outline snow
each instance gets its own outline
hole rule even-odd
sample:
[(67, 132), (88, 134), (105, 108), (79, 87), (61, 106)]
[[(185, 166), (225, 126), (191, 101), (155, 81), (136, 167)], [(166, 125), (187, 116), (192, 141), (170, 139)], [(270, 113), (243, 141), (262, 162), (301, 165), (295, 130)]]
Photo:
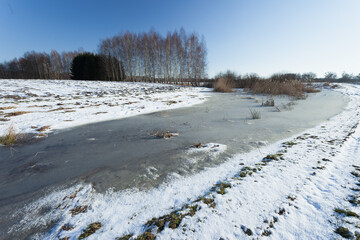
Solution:
[[(117, 119), (159, 111), (191, 106), (197, 104), (204, 102), (206, 97), (206, 88), (194, 88), (160, 84), (146, 83), (120, 82), (90, 81), (50, 80), (0, 80), (0, 136), (4, 134), (12, 123), (17, 131), (23, 133), (39, 133), (38, 128), (46, 126), (50, 126), (50, 128), (42, 132), (47, 133), (56, 129), (63, 129), (95, 122)], [(28, 112), (15, 116), (5, 116), (15, 112)]]
[[(181, 208), (186, 204), (193, 204), (196, 199), (203, 196), (215, 198), (216, 206), (212, 208), (202, 202), (197, 203), (201, 208), (192, 217), (186, 216), (176, 230), (167, 227), (159, 233), (154, 232), (158, 239), (231, 239), (259, 238), (282, 239), (328, 239), (341, 238), (334, 231), (337, 226), (344, 226), (354, 232), (360, 219), (352, 217), (345, 217), (334, 212), (334, 208), (350, 209), (360, 215), (360, 209), (347, 201), (349, 195), (357, 195), (351, 188), (356, 188), (357, 179), (350, 173), (355, 170), (353, 164), (359, 165), (360, 129), (358, 125), (360, 112), (360, 86), (342, 84), (340, 89), (335, 89), (349, 96), (350, 102), (343, 112), (318, 126), (290, 138), (260, 148), (249, 153), (233, 155), (224, 163), (216, 167), (206, 169), (192, 176), (175, 178), (157, 188), (146, 191), (140, 191), (136, 189), (115, 192), (110, 189), (106, 194), (97, 193), (90, 185), (82, 185), (75, 198), (69, 198), (81, 185), (56, 191), (18, 211), (25, 215), (24, 219), (10, 230), (14, 231), (44, 224), (56, 219), (57, 223), (46, 235), (38, 235), (38, 238), (51, 239), (68, 236), (75, 240), (90, 223), (101, 222), (102, 227), (86, 239), (111, 239), (129, 234), (137, 236), (145, 231), (144, 224), (150, 219), (163, 216)], [(230, 183), (232, 188), (226, 188), (224, 196), (210, 189), (216, 184), (225, 181)], [(87, 212), (72, 216), (70, 210), (77, 206), (91, 205)], [(245, 166), (260, 169), (243, 177), (238, 176)], [(269, 154), (277, 154), (276, 159), (265, 163), (261, 160)], [(211, 152), (211, 146), (218, 145), (226, 152), (226, 146), (216, 143), (210, 143), (206, 149)], [(60, 230), (64, 224), (71, 224), (75, 228), (67, 231)], [(183, 152), (191, 157), (191, 151), (202, 151), (203, 149), (191, 149)], [(244, 232), (249, 228), (253, 234), (249, 236)], [(41, 210), (49, 208), (53, 210), (45, 213)], [(156, 174), (156, 169), (149, 169), (149, 172)], [(262, 236), (267, 231), (272, 233), (268, 236)]]

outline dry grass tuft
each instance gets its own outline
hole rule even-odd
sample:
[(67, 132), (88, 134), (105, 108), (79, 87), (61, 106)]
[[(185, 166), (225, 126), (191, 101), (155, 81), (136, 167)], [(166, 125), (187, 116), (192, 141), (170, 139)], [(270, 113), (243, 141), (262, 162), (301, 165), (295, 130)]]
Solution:
[(36, 131), (41, 132), (45, 131), (49, 129), (50, 129), (50, 125), (46, 125), (46, 126), (41, 127), (36, 130)]
[(252, 119), (260, 119), (261, 117), (260, 111), (258, 110), (249, 108), (249, 109), (251, 116)]
[(8, 129), (7, 133), (3, 136), (1, 137), (0, 142), (2, 145), (7, 146), (11, 146), (15, 144), (18, 140), (18, 136), (19, 136), (16, 132), (13, 125), (12, 123)]
[(109, 112), (97, 112), (95, 113), (94, 114), (94, 115), (105, 114)]
[(0, 110), (4, 110), (13, 109), (17, 107), (15, 106), (8, 106), (6, 107), (0, 107)]
[(89, 208), (91, 206), (86, 205), (84, 206), (78, 206), (73, 209), (70, 210), (72, 216), (74, 216), (78, 214), (86, 212)]
[(65, 110), (71, 110), (74, 108), (68, 108), (60, 107), (58, 108), (52, 109), (47, 111), (47, 112), (51, 112)]
[(94, 222), (96, 223), (92, 223), (89, 225), (88, 226), (78, 238), (78, 239), (82, 239), (86, 238), (94, 233), (103, 226), (102, 225), (100, 222)]
[(225, 78), (219, 78), (214, 84), (214, 92), (224, 92), (228, 93), (233, 92), (234, 84), (233, 82)]
[(273, 98), (269, 98), (264, 102), (262, 102), (262, 106), (275, 106), (275, 102)]
[(202, 143), (201, 142), (197, 142), (193, 144), (193, 147), (196, 148), (200, 148), (204, 147)]
[(150, 134), (157, 138), (162, 138), (167, 139), (177, 135), (179, 134), (172, 133), (168, 131), (162, 130), (156, 130), (154, 131)]
[(32, 113), (28, 111), (16, 111), (18, 112), (14, 112), (8, 113), (4, 116), (6, 117), (10, 117), (22, 115), (28, 113)]
[(306, 93), (312, 93), (319, 92), (319, 90), (314, 88), (310, 85), (306, 85), (300, 81), (296, 80), (282, 80), (284, 81), (268, 79), (266, 80), (259, 80), (255, 81), (252, 85), (250, 89), (250, 91), (256, 94), (282, 95), (287, 95), (300, 98), (304, 98)]

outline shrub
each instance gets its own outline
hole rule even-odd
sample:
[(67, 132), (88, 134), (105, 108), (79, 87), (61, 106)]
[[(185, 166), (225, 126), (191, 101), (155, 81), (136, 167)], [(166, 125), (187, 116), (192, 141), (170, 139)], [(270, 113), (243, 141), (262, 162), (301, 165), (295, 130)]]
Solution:
[(251, 116), (251, 118), (254, 119), (260, 119), (261, 117), (260, 111), (255, 109), (250, 109), (252, 108), (249, 109)]
[(225, 78), (220, 78), (215, 82), (214, 87), (214, 91), (217, 92), (233, 92), (234, 82), (230, 80)]
[(269, 98), (264, 102), (262, 102), (262, 106), (275, 106), (275, 102), (273, 98)]
[(1, 136), (0, 142), (2, 145), (9, 146), (13, 145), (17, 142), (18, 138), (18, 134), (15, 131), (15, 130), (12, 123), (8, 129), (7, 133), (2, 137)]
[(305, 97), (305, 93), (310, 93), (317, 92), (320, 90), (314, 89), (311, 85), (305, 86), (301, 81), (297, 80), (278, 80), (269, 79), (265, 80), (259, 80), (254, 83), (250, 88), (250, 91), (256, 94), (260, 94), (281, 95), (287, 95), (295, 97), (301, 98)]

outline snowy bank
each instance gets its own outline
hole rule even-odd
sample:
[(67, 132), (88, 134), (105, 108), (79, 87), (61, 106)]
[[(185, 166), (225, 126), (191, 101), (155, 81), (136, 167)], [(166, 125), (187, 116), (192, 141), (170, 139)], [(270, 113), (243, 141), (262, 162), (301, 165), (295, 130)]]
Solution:
[(0, 80), (0, 136), (4, 134), (12, 123), (18, 132), (27, 133), (44, 133), (52, 131), (54, 129), (62, 129), (95, 122), (117, 119), (159, 111), (191, 106), (205, 101), (205, 88), (198, 88), (159, 84), (147, 83), (117, 82), (60, 80)]
[[(360, 208), (348, 201), (351, 196), (357, 195), (357, 185), (359, 180), (356, 175), (360, 176), (359, 166), (360, 132), (359, 122), (360, 108), (360, 86), (350, 85), (343, 85), (338, 91), (349, 96), (350, 101), (345, 111), (316, 127), (292, 137), (247, 153), (234, 155), (218, 167), (210, 168), (188, 177), (179, 177), (157, 188), (147, 191), (131, 190), (116, 192), (110, 190), (105, 194), (98, 193), (89, 185), (80, 185), (54, 192), (20, 210), (17, 214), (24, 214), (24, 219), (9, 232), (37, 227), (53, 221), (58, 222), (46, 235), (38, 235), (37, 238), (51, 239), (68, 237), (75, 239), (85, 232), (94, 223), (101, 223), (101, 227), (89, 235), (87, 239), (112, 239), (131, 235), (134, 239), (148, 231), (159, 239), (243, 239), (247, 238), (296, 239), (333, 239), (339, 237), (334, 231), (340, 226), (348, 228), (351, 234), (355, 234), (356, 227), (360, 218), (347, 216), (334, 211), (335, 208), (348, 209), (360, 215)], [(183, 154), (190, 154), (197, 150), (211, 153), (212, 146), (218, 146), (220, 151), (226, 146), (211, 143), (202, 148), (188, 150)]]

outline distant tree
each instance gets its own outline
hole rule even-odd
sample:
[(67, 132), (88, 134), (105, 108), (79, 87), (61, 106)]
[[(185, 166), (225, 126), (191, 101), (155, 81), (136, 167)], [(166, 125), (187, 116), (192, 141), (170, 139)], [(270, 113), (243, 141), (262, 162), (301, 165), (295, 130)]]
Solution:
[(270, 78), (272, 80), (280, 81), (295, 80), (300, 80), (302, 78), (300, 74), (294, 73), (277, 73), (273, 74)]
[(71, 78), (75, 80), (106, 80), (106, 75), (103, 62), (102, 63), (103, 59), (98, 55), (93, 54), (93, 53), (86, 52), (80, 54), (73, 59), (71, 66)]
[(124, 70), (122, 64), (118, 60), (111, 56), (92, 54), (94, 53), (85, 52), (80, 54), (74, 58), (71, 67), (71, 75), (72, 79), (79, 80), (106, 80), (119, 81), (125, 79)]
[(237, 80), (241, 79), (241, 76), (234, 72), (230, 70), (225, 71), (227, 72), (222, 72), (218, 73), (215, 77), (215, 79), (218, 79), (223, 78), (233, 82)]
[(101, 74), (103, 74), (105, 78), (104, 80), (116, 81), (120, 81), (125, 79), (125, 72), (122, 63), (119, 61), (114, 57), (110, 55), (100, 55), (101, 59), (101, 63), (102, 65), (100, 69), (105, 72)]
[(360, 72), (356, 77), (355, 75), (355, 79), (358, 81), (360, 81)]
[(302, 80), (309, 81), (311, 81), (315, 79), (316, 78), (316, 74), (312, 72), (306, 72), (308, 73), (303, 73), (301, 76)]
[(126, 80), (135, 81), (174, 82), (181, 82), (186, 81), (190, 82), (194, 85), (198, 85), (203, 78), (206, 77), (206, 61), (207, 53), (204, 39), (200, 39), (197, 34), (194, 33), (187, 35), (184, 30), (170, 32), (164, 37), (153, 29), (148, 32), (137, 34), (127, 31), (101, 41), (99, 49), (100, 54), (113, 57), (123, 64), (126, 74)]
[(350, 81), (354, 79), (354, 78), (353, 74), (348, 74), (350, 73), (343, 72), (342, 75), (341, 80), (344, 81)]
[(333, 80), (337, 79), (337, 74), (334, 72), (326, 72), (324, 76), (325, 79), (328, 80)]

